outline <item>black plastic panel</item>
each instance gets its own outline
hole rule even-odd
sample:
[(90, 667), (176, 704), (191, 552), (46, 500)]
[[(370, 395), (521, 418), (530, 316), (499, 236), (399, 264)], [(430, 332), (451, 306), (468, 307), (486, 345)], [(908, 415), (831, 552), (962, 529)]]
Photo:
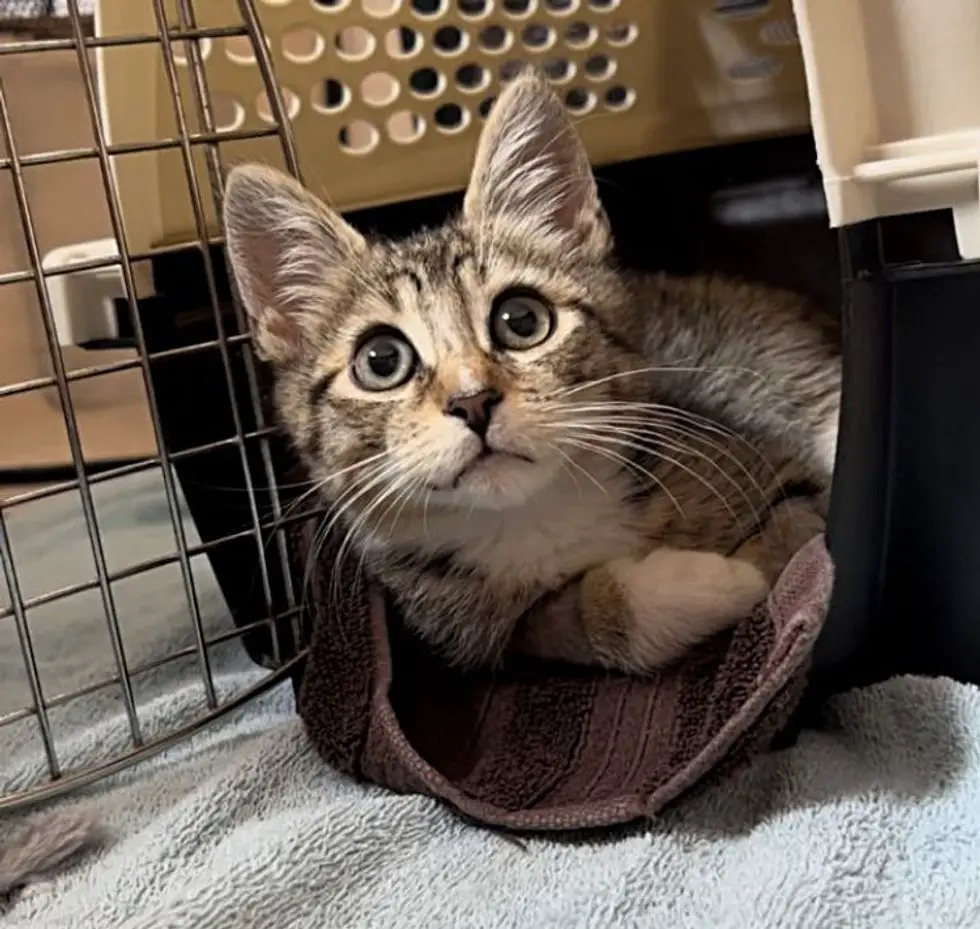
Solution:
[[(883, 226), (875, 221), (843, 232), (846, 270), (844, 315), (845, 331), (844, 405), (829, 537), (838, 573), (832, 610), (815, 656), (819, 678), (829, 688), (882, 679), (898, 673), (935, 674), (980, 684), (980, 411), (980, 263), (948, 262), (886, 265)], [(915, 217), (902, 220), (910, 229)]]

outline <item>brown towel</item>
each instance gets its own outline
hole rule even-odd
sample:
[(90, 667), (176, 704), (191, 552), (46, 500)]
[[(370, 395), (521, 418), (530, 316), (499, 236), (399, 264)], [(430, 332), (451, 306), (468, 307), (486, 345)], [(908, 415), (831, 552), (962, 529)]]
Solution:
[(766, 604), (737, 627), (695, 651), (677, 666), (645, 678), (628, 678), (604, 672), (517, 662), (493, 673), (464, 674), (444, 666), (398, 624), (379, 590), (367, 587), (348, 564), (328, 599), (329, 579), (314, 570), (313, 597), (336, 605), (313, 618), (310, 651), (300, 686), (299, 710), (313, 743), (327, 763), (347, 773), (397, 790), (432, 795), (479, 823), (518, 830), (564, 830), (617, 824), (654, 814), (701, 779), (769, 746), (800, 701), (811, 648), (822, 626), (832, 582), (832, 565), (821, 537), (808, 542), (786, 569)]

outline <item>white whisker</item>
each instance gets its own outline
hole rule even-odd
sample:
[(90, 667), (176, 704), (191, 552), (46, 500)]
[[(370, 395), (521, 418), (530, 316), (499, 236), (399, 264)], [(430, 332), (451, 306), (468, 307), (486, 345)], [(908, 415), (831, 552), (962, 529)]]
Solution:
[(652, 365), (644, 367), (617, 372), (598, 378), (558, 390), (549, 395), (549, 399), (563, 399), (581, 392), (619, 379), (646, 374), (669, 373), (702, 373), (718, 371), (747, 374), (761, 381), (765, 380), (764, 374), (753, 369), (740, 366), (698, 365)]
[(673, 505), (682, 519), (686, 519), (686, 514), (676, 498), (666, 486), (662, 480), (629, 458), (607, 448), (594, 445), (584, 439), (562, 436), (557, 441), (595, 454), (622, 465), (648, 479), (666, 495)]
[(664, 425), (650, 420), (616, 418), (612, 420), (582, 420), (548, 424), (555, 429), (586, 429), (605, 434), (613, 438), (624, 436), (641, 442), (653, 443), (636, 448), (667, 460), (672, 460), (659, 452), (661, 448), (697, 458), (705, 462), (721, 475), (741, 496), (752, 513), (756, 523), (761, 519), (761, 513), (744, 486), (723, 468), (717, 460), (700, 449), (671, 438), (669, 434), (705, 441), (714, 452), (734, 465), (742, 474), (759, 497), (759, 502), (767, 508), (769, 504), (768, 496), (759, 482), (739, 459), (727, 449), (673, 424)]
[[(678, 459), (665, 452), (664, 448), (682, 454), (693, 454), (691, 450), (673, 443), (659, 440), (656, 446), (635, 440), (635, 435), (625, 430), (606, 431), (584, 426), (576, 430), (578, 437), (590, 439), (594, 441), (621, 445), (653, 456), (685, 473), (699, 483), (721, 503), (737, 524), (741, 525), (742, 521), (729, 500), (706, 478)], [(755, 516), (758, 523), (759, 517), (757, 510), (738, 483), (718, 465), (705, 455), (699, 454), (701, 458), (710, 464), (738, 490)]]

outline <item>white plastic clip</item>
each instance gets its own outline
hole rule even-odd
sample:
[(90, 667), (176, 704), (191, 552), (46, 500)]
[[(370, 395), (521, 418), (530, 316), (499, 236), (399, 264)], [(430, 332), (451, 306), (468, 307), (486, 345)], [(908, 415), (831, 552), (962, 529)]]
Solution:
[(80, 345), (96, 341), (117, 339), (119, 335), (118, 323), (114, 300), (126, 296), (120, 264), (74, 270), (63, 270), (72, 266), (118, 258), (118, 247), (114, 238), (108, 238), (56, 248), (42, 258), (42, 268), (54, 318), (59, 345), (65, 346)]

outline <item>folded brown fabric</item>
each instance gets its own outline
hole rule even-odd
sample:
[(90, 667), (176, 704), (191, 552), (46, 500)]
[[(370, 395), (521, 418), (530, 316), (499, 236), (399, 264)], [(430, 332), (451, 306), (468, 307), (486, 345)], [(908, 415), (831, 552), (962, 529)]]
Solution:
[[(319, 558), (312, 574), (312, 600), (322, 606), (312, 618), (310, 650), (299, 688), (299, 711), (311, 739), (325, 761), (346, 773), (396, 790), (438, 797), (472, 821), (515, 830), (564, 830), (613, 825), (654, 814), (700, 780), (768, 747), (789, 719), (802, 695), (811, 649), (824, 620), (832, 582), (832, 564), (821, 536), (808, 543), (786, 568), (766, 604), (738, 626), (696, 650), (675, 666), (643, 678), (516, 660), (492, 672), (466, 673), (447, 667), (399, 624), (379, 590), (368, 585), (351, 564), (342, 565), (337, 576), (326, 576), (330, 558)], [(306, 540), (296, 545), (298, 562), (305, 564)]]

